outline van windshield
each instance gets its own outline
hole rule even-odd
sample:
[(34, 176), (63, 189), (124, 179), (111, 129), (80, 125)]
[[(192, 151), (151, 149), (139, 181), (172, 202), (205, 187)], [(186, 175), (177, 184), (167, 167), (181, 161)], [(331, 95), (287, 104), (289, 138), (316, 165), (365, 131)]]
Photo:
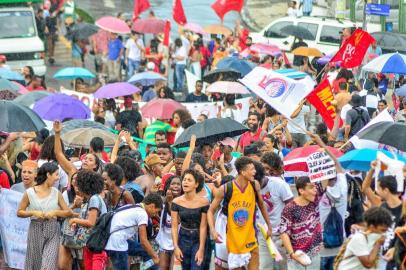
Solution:
[(36, 32), (34, 22), (33, 15), (31, 11), (2, 11), (0, 14), (0, 39), (9, 38), (19, 38), (32, 37), (36, 35)]

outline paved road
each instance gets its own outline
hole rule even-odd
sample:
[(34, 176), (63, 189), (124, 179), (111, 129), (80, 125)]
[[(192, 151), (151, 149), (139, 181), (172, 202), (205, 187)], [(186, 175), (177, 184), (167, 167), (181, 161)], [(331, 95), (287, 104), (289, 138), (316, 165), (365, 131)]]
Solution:
[[(120, 12), (124, 12), (130, 15), (133, 9), (133, 0), (99, 0), (95, 6), (95, 0), (82, 0), (77, 2), (78, 6), (86, 11), (96, 19), (104, 16), (111, 15), (115, 16)], [(210, 7), (213, 0), (184, 0), (183, 5), (186, 16), (189, 22), (197, 23), (203, 26), (221, 23), (220, 20)], [(171, 37), (175, 39), (178, 29), (177, 24), (172, 19), (172, 0), (150, 0), (151, 8), (155, 13), (158, 18), (170, 18), (172, 25)], [(71, 63), (64, 61), (59, 61), (56, 56), (56, 65), (48, 67), (47, 78), (48, 85), (58, 89), (61, 84), (65, 87), (69, 87), (69, 82), (62, 82), (52, 79), (52, 77), (56, 71), (64, 67), (72, 65)], [(240, 17), (236, 12), (231, 12), (225, 16), (224, 25), (225, 25), (233, 29), (235, 21)], [(93, 70), (93, 61), (87, 57), (86, 68)], [(144, 16), (148, 15), (146, 11), (143, 15)]]

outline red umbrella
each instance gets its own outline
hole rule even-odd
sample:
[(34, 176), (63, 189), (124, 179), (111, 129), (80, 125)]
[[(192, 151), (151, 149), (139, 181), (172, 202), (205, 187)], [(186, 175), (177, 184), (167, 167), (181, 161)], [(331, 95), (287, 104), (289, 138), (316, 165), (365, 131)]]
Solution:
[(158, 19), (154, 18), (146, 18), (144, 19), (139, 19), (134, 22), (132, 28), (132, 30), (140, 33), (148, 33), (157, 34), (165, 32), (165, 21), (163, 20)]
[(185, 107), (181, 104), (171, 99), (164, 99), (158, 98), (153, 100), (152, 100), (146, 104), (141, 108), (141, 112), (142, 116), (147, 118), (164, 119), (171, 119), (172, 117), (173, 112), (178, 109), (185, 109)]
[[(310, 146), (302, 147), (294, 149), (288, 155), (284, 157), (284, 164), (285, 176), (306, 176), (308, 172), (307, 160), (309, 156), (314, 153), (323, 151), (324, 150), (317, 145), (312, 145)], [(339, 157), (343, 155), (341, 151), (337, 149), (332, 147), (327, 147), (334, 156)]]
[(95, 22), (96, 26), (97, 26), (106, 31), (121, 34), (127, 34), (131, 32), (129, 27), (126, 23), (126, 22), (122, 20), (115, 17), (110, 16), (106, 16), (99, 19)]

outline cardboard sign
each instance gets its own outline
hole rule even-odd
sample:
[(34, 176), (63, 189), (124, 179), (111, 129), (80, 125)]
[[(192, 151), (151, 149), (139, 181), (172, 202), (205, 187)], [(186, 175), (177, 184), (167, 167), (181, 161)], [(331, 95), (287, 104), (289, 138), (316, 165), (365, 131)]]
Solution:
[(326, 152), (315, 152), (307, 158), (306, 162), (309, 170), (309, 177), (311, 182), (318, 182), (324, 180), (330, 179), (336, 177), (336, 171), (334, 161), (330, 158)]
[(30, 222), (30, 218), (18, 218), (16, 214), (18, 209), (18, 206), (22, 198), (23, 194), (15, 191), (5, 189), (1, 189), (0, 194), (0, 230), (5, 262), (10, 267), (14, 269), (24, 269), (24, 264), (26, 253), (28, 229)]

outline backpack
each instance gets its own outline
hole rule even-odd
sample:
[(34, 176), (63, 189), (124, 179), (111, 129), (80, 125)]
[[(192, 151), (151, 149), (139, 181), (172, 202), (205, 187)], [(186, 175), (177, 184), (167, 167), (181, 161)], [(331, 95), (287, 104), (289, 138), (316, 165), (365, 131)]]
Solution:
[(346, 175), (348, 186), (348, 195), (347, 210), (348, 214), (345, 220), (345, 227), (347, 237), (351, 234), (351, 226), (358, 223), (363, 222), (362, 217), (364, 212), (363, 203), (363, 195), (361, 191), (361, 187), (359, 182), (353, 177), (347, 174)]
[(121, 207), (114, 211), (110, 211), (101, 215), (97, 220), (95, 226), (91, 229), (90, 234), (86, 242), (86, 246), (91, 252), (98, 253), (102, 252), (107, 244), (109, 239), (110, 235), (118, 231), (126, 229), (135, 226), (126, 227), (110, 232), (111, 224), (114, 214), (121, 211), (138, 207), (142, 206), (135, 204), (137, 205), (128, 205)]
[[(344, 242), (339, 251), (337, 255), (334, 260), (333, 269), (334, 270), (338, 270), (340, 263), (345, 259), (347, 259), (352, 257), (355, 255), (351, 255), (347, 257), (344, 257), (345, 252), (349, 242), (350, 242), (351, 238), (347, 238)], [(365, 237), (367, 242), (368, 242), (368, 239), (366, 234), (362, 233)]]
[[(233, 184), (232, 186), (233, 181), (230, 181), (225, 184), (225, 192), (223, 200), (222, 209), (222, 213), (226, 216), (228, 216), (228, 205), (231, 199), (233, 191)], [(255, 200), (257, 204), (258, 201), (258, 196), (257, 192), (255, 188), (255, 181), (250, 181), (251, 184), (254, 190), (255, 196)]]
[(336, 208), (334, 202), (333, 204), (329, 198), (329, 200), (331, 205), (331, 209), (323, 225), (323, 239), (324, 247), (327, 248), (334, 248), (339, 247), (343, 244), (344, 240), (343, 224), (343, 220), (341, 216), (338, 212)]
[[(354, 135), (365, 126), (368, 122), (364, 117), (363, 115), (364, 111), (362, 108), (357, 107), (353, 107), (353, 108), (357, 113), (357, 117), (351, 123), (351, 127), (350, 134), (348, 134), (352, 137)], [(353, 129), (354, 125), (358, 123), (360, 121), (362, 122), (362, 126), (358, 129), (355, 130)], [(365, 111), (365, 113), (369, 113), (367, 112)]]

